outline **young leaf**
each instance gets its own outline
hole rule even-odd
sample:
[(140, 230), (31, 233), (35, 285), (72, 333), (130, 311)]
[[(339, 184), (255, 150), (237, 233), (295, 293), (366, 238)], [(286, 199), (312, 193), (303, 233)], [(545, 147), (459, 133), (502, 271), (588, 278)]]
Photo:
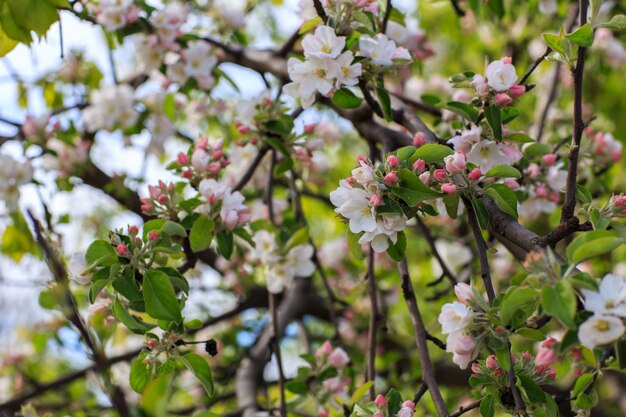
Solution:
[(198, 252), (208, 248), (212, 240), (213, 235), (212, 234), (214, 228), (214, 224), (212, 220), (207, 217), (200, 215), (196, 220), (191, 228), (189, 236), (189, 240), (191, 248), (194, 252)]
[(505, 213), (514, 218), (517, 218), (517, 198), (515, 194), (509, 187), (504, 184), (492, 184), (484, 189), (484, 193), (494, 201)]
[(522, 308), (534, 302), (537, 298), (537, 290), (533, 288), (524, 287), (526, 288), (517, 288), (512, 291), (508, 292), (506, 297), (503, 301), (500, 312), (503, 323), (508, 324), (512, 317)]
[(542, 287), (541, 300), (545, 312), (550, 315), (554, 316), (566, 326), (573, 329), (576, 325), (574, 321), (574, 317), (576, 313), (576, 297), (571, 284), (567, 281), (560, 281), (554, 286), (546, 286)]
[(146, 311), (150, 316), (157, 319), (176, 322), (180, 322), (182, 319), (181, 309), (175, 294), (173, 287), (169, 278), (163, 271), (152, 270), (145, 273), (143, 281), (143, 294), (145, 303)]
[(480, 412), (482, 417), (494, 417), (495, 412), (495, 408), (494, 404), (495, 400), (493, 395), (487, 395), (481, 400), (480, 407)]
[(602, 23), (595, 26), (595, 28), (605, 28), (618, 31), (622, 30), (626, 30), (626, 15), (622, 14), (619, 14), (612, 17), (612, 19), (608, 22)]
[(87, 265), (91, 265), (106, 266), (111, 265), (116, 262), (117, 256), (115, 250), (112, 245), (108, 242), (103, 240), (96, 240), (89, 246), (85, 254), (85, 257)]
[(355, 95), (352, 91), (345, 87), (340, 89), (335, 92), (332, 98), (332, 102), (339, 107), (344, 108), (351, 109), (356, 108), (360, 106), (363, 100)]
[(525, 375), (519, 375), (520, 381), (531, 403), (546, 403), (546, 395), (544, 391), (529, 377)]
[(391, 105), (391, 101), (388, 92), (384, 88), (380, 87), (376, 87), (376, 91), (379, 103), (386, 121), (391, 122), (393, 119)]
[(486, 107), (484, 110), (485, 117), (492, 130), (495, 139), (499, 141), (502, 140), (502, 116), (500, 108), (496, 107)]
[(190, 352), (179, 357), (184, 364), (200, 381), (208, 395), (211, 398), (214, 394), (214, 388), (211, 370), (209, 365), (206, 360), (199, 355)]
[(479, 114), (478, 110), (474, 107), (468, 104), (460, 102), (451, 101), (447, 103), (446, 108), (451, 111), (474, 123), (478, 121)]
[(454, 154), (454, 151), (450, 148), (446, 146), (438, 144), (426, 144), (417, 149), (417, 150), (410, 159), (409, 162), (412, 163), (416, 161), (414, 160), (420, 159), (424, 160), (427, 164), (433, 163), (437, 163), (442, 162), (444, 157)]
[(491, 168), (487, 171), (485, 175), (488, 179), (490, 177), (501, 178), (513, 178), (517, 179), (521, 178), (521, 173), (515, 168), (509, 165), (499, 165)]
[(147, 383), (151, 379), (151, 374), (150, 370), (148, 366), (144, 361), (145, 355), (137, 358), (132, 362), (130, 370), (130, 384), (132, 389), (137, 393), (141, 394)]
[(126, 326), (131, 332), (142, 335), (154, 327), (154, 325), (150, 325), (144, 322), (140, 319), (130, 314), (122, 304), (116, 296), (113, 307), (113, 312), (116, 318)]
[(577, 264), (589, 258), (607, 253), (624, 243), (624, 239), (619, 236), (616, 232), (607, 230), (594, 230), (583, 234), (574, 239), (567, 249), (567, 257), (572, 263)]
[(570, 34), (566, 34), (565, 37), (574, 43), (582, 47), (589, 47), (593, 44), (594, 36), (593, 31), (588, 23), (587, 23), (580, 27), (574, 32)]
[(230, 259), (234, 249), (233, 233), (229, 231), (223, 231), (216, 235), (217, 246), (220, 253), (225, 259)]

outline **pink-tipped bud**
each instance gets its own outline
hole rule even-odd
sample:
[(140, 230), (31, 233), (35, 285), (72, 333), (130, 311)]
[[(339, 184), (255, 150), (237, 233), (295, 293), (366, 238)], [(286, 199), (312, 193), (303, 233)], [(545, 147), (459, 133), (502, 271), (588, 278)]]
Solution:
[(166, 204), (164, 203), (168, 202), (169, 198), (167, 195), (163, 194), (162, 194), (158, 196), (157, 201), (162, 204)]
[(377, 207), (381, 205), (382, 205), (382, 197), (378, 194), (373, 194), (370, 198), (369, 202), (372, 207)]
[(192, 178), (193, 175), (191, 170), (183, 170), (182, 173), (182, 177), (186, 179), (188, 179)]
[(498, 368), (498, 364), (495, 356), (493, 355), (489, 355), (486, 359), (486, 365), (488, 368), (493, 370), (494, 369)]
[(123, 256), (127, 255), (128, 251), (128, 247), (124, 244), (120, 244), (116, 246), (116, 251), (118, 255)]
[(421, 132), (418, 132), (414, 135), (413, 140), (413, 145), (417, 148), (421, 147), (422, 146), (426, 143), (426, 139), (425, 134)]
[(551, 154), (542, 155), (542, 162), (549, 166), (553, 165), (556, 161), (558, 157), (556, 154), (549, 153)]
[(325, 357), (331, 354), (333, 350), (333, 348), (332, 343), (328, 340), (326, 340), (320, 347), (316, 353), (315, 356), (318, 358)]
[(474, 300), (474, 294), (472, 290), (471, 286), (466, 283), (460, 282), (455, 285), (454, 290), (456, 296), (461, 303), (465, 304), (469, 301)]
[(557, 378), (556, 377), (556, 369), (554, 368), (550, 368), (547, 373), (548, 378), (553, 379)]
[(415, 403), (413, 401), (407, 400), (408, 401), (404, 401), (402, 405), (403, 407), (407, 407), (411, 409), (414, 409), (415, 407)]
[(154, 339), (149, 339), (146, 344), (147, 348), (150, 350), (152, 350), (156, 345), (156, 340)]
[(576, 361), (582, 361), (583, 359), (583, 357), (582, 352), (580, 347), (575, 347), (571, 350), (572, 358)]
[(450, 195), (452, 195), (456, 193), (457, 189), (456, 185), (452, 183), (443, 183), (441, 187), (441, 191)]
[(152, 209), (154, 207), (150, 204), (142, 204), (140, 208), (143, 213), (149, 213)]
[(201, 149), (206, 150), (206, 149), (208, 145), (208, 138), (207, 136), (203, 136), (197, 141), (196, 145), (196, 149)]
[(135, 225), (131, 225), (129, 226), (128, 227), (128, 231), (129, 235), (136, 235), (138, 232), (139, 231), (137, 226)]
[(525, 361), (530, 361), (532, 359), (532, 355), (527, 351), (524, 351), (522, 354), (522, 359)]
[(222, 167), (220, 163), (219, 163), (213, 162), (215, 163), (210, 163), (207, 168), (209, 173), (214, 174), (212, 175), (218, 174)]
[(501, 62), (504, 64), (512, 64), (512, 58), (510, 57), (503, 57), (502, 59), (501, 57)]
[(465, 154), (461, 151), (458, 151), (452, 155), (446, 156), (444, 159), (445, 165), (445, 169), (451, 174), (463, 172), (465, 168), (467, 163)]
[(395, 168), (399, 166), (399, 162), (397, 157), (394, 155), (389, 155), (387, 158), (387, 163), (389, 167), (394, 168)]
[(505, 106), (511, 103), (512, 103), (513, 100), (508, 94), (504, 93), (499, 93), (495, 95), (495, 100), (498, 105)]
[(375, 413), (371, 416), (374, 417), (384, 417), (383, 414), (382, 414), (378, 412)]
[(526, 91), (526, 87), (523, 85), (513, 85), (509, 90), (511, 97), (516, 98), (517, 98), (523, 95)]
[(322, 408), (319, 412), (319, 417), (329, 417), (330, 415), (329, 410), (325, 408)]
[(473, 363), (471, 366), (471, 370), (474, 375), (476, 375), (480, 374), (481, 371), (480, 366), (478, 363)]
[(537, 186), (535, 190), (535, 193), (538, 198), (544, 198), (548, 197), (549, 193), (549, 192), (546, 186), (542, 184), (538, 186)]
[(188, 163), (189, 159), (189, 158), (185, 153), (181, 152), (177, 155), (177, 161), (179, 165), (185, 165)]
[(361, 166), (361, 164), (362, 162), (366, 164), (368, 163), (368, 160), (366, 156), (362, 155), (357, 155), (356, 161), (357, 159), (357, 165)]
[(386, 398), (383, 396), (379, 394), (375, 399), (375, 401), (374, 401), (377, 407), (381, 408), (385, 406), (388, 402)]
[(149, 240), (151, 241), (155, 241), (159, 239), (159, 233), (155, 230), (151, 230), (149, 233)]
[(384, 178), (384, 182), (389, 185), (394, 185), (398, 183), (398, 177), (396, 172), (394, 171), (392, 171), (387, 174), (386, 174)]
[(138, 237), (138, 236), (134, 238), (133, 242), (135, 246), (140, 247), (144, 244), (143, 243), (140, 237)]
[(473, 181), (475, 181), (479, 179), (482, 175), (480, 168), (473, 168), (468, 175), (468, 178)]
[(426, 163), (425, 161), (421, 159), (417, 159), (413, 164), (412, 168), (419, 173), (425, 171), (426, 167)]
[(246, 125), (240, 124), (236, 127), (239, 132), (239, 133), (243, 134), (247, 134), (250, 130), (248, 126)]
[(554, 347), (556, 343), (557, 342), (555, 338), (551, 337), (549, 337), (541, 343), (540, 347), (543, 348), (547, 348), (549, 349)]
[(503, 334), (507, 331), (506, 330), (503, 326), (498, 326), (495, 328), (495, 332), (498, 334)]
[(311, 134), (315, 131), (316, 125), (314, 124), (308, 124), (304, 126), (304, 132), (307, 134)]
[(419, 175), (419, 179), (421, 180), (424, 185), (428, 186), (430, 182), (430, 178), (431, 176), (430, 171), (426, 171)]
[(442, 169), (438, 169), (434, 171), (433, 176), (435, 180), (435, 181), (439, 182), (445, 180), (446, 176), (446, 174), (444, 170)]

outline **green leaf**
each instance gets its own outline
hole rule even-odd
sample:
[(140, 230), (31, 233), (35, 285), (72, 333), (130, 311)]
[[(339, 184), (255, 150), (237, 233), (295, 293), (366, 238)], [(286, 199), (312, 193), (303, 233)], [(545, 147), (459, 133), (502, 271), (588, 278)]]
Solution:
[(145, 272), (143, 283), (144, 298), (146, 311), (150, 316), (157, 319), (176, 322), (180, 322), (182, 319), (181, 309), (175, 294), (173, 287), (169, 278), (164, 272), (154, 270)]
[(19, 42), (9, 37), (1, 27), (0, 30), (0, 57), (4, 56), (16, 47)]
[(411, 207), (413, 207), (425, 200), (443, 196), (443, 194), (435, 191), (425, 186), (417, 176), (411, 171), (405, 168), (398, 170), (399, 186), (392, 187), (391, 192), (403, 200)]
[(529, 377), (525, 375), (518, 375), (521, 383), (531, 403), (546, 403), (546, 395), (544, 391)]
[(350, 89), (344, 87), (336, 91), (332, 97), (332, 102), (339, 107), (344, 108), (351, 109), (359, 107), (362, 103), (363, 100), (355, 95)]
[(592, 374), (587, 373), (583, 374), (577, 379), (573, 389), (572, 390), (571, 394), (573, 398), (577, 397), (581, 393), (587, 389), (593, 382), (594, 378)]
[(486, 107), (484, 110), (485, 117), (492, 130), (494, 136), (498, 141), (502, 141), (502, 116), (500, 108), (496, 107)]
[(57, 10), (55, 6), (47, 2), (39, 0), (6, 0), (8, 4), (11, 14), (17, 24), (29, 32), (32, 30), (40, 37), (44, 36), (51, 25), (58, 20)]
[(355, 258), (360, 259), (364, 259), (365, 256), (361, 247), (361, 246), (358, 242), (360, 238), (360, 234), (354, 234), (348, 230), (347, 234), (347, 238), (348, 246), (350, 252)]
[(232, 255), (234, 248), (233, 233), (229, 231), (224, 231), (217, 234), (216, 237), (217, 246), (220, 253), (224, 258), (229, 259)]
[(479, 114), (478, 110), (474, 107), (468, 104), (460, 102), (451, 101), (446, 104), (446, 109), (453, 112), (474, 123), (478, 121)]
[(487, 395), (481, 400), (480, 407), (480, 412), (482, 417), (494, 417), (495, 411), (495, 400), (493, 395)]
[(517, 198), (514, 192), (509, 187), (504, 184), (492, 184), (484, 189), (484, 193), (494, 201), (505, 213), (514, 218), (517, 218)]
[(477, 198), (471, 200), (472, 205), (476, 214), (481, 229), (486, 230), (488, 226), (490, 218), (489, 213), (484, 203), (481, 199), (475, 199)]
[(534, 302), (537, 298), (537, 289), (525, 287), (523, 288), (515, 288), (509, 292), (507, 292), (507, 296), (503, 300), (500, 313), (501, 313), (501, 318), (504, 324), (508, 324), (515, 314), (522, 308)]
[(193, 224), (189, 234), (189, 240), (191, 248), (194, 252), (198, 252), (208, 248), (212, 240), (214, 225), (213, 221), (207, 217), (200, 215)]
[(376, 87), (376, 91), (379, 103), (385, 119), (386, 121), (391, 122), (393, 119), (391, 105), (391, 101), (388, 92), (384, 88), (380, 87)]
[(198, 355), (190, 352), (179, 357), (185, 365), (200, 381), (208, 395), (211, 398), (214, 394), (214, 388), (210, 366), (205, 359)]
[(404, 232), (397, 232), (397, 240), (395, 244), (389, 240), (389, 246), (387, 250), (388, 255), (393, 259), (398, 262), (402, 261), (405, 256), (406, 244), (406, 238)]
[(354, 404), (374, 385), (374, 381), (369, 381), (365, 383), (354, 392), (350, 399), (349, 404), (353, 405)]
[(515, 132), (517, 133), (512, 133), (507, 135), (505, 139), (506, 141), (520, 143), (530, 143), (535, 142), (535, 139), (523, 133)]
[(567, 257), (572, 263), (577, 264), (587, 259), (607, 253), (624, 243), (624, 239), (613, 231), (605, 230), (594, 230), (583, 234), (574, 239), (567, 249)]
[(626, 369), (626, 340), (622, 339), (619, 339), (615, 344), (615, 349), (617, 357), (618, 365), (620, 369)]
[(567, 281), (560, 281), (554, 286), (543, 286), (541, 294), (541, 300), (543, 308), (546, 313), (555, 317), (566, 326), (572, 329), (576, 327), (574, 319), (576, 312), (576, 297), (571, 284)]
[(542, 341), (546, 339), (546, 338), (545, 334), (538, 330), (530, 328), (521, 328), (517, 330), (516, 329), (515, 333), (520, 336), (530, 339), (534, 341)]
[(452, 195), (444, 195), (443, 200), (448, 216), (453, 219), (457, 219), (459, 201), (460, 199), (460, 193), (456, 193)]
[(146, 385), (151, 378), (151, 372), (148, 366), (144, 361), (144, 356), (140, 356), (133, 361), (131, 365), (129, 378), (131, 387), (134, 391), (140, 394), (142, 393)]
[(122, 304), (116, 296), (113, 307), (113, 312), (116, 318), (126, 326), (131, 332), (142, 335), (156, 326), (150, 325), (144, 322), (140, 319), (130, 314)]
[(417, 159), (421, 159), (430, 164), (442, 162), (444, 157), (454, 154), (454, 151), (450, 148), (446, 146), (438, 144), (426, 144), (417, 149), (409, 161), (412, 163)]
[(176, 121), (176, 105), (174, 95), (170, 93), (165, 95), (162, 106), (163, 106), (163, 112), (169, 120), (173, 122)]
[(565, 55), (565, 48), (563, 36), (559, 36), (552, 34), (547, 33), (542, 35), (544, 39), (549, 48), (564, 55)]
[(86, 263), (90, 266), (94, 265), (103, 266), (108, 266), (113, 264), (117, 262), (117, 255), (114, 248), (109, 242), (102, 240), (96, 240), (89, 246), (85, 254)]
[(498, 364), (504, 371), (508, 371), (510, 369), (511, 365), (511, 359), (510, 355), (509, 348), (505, 346), (503, 348), (496, 350), (496, 357)]
[(308, 243), (309, 239), (309, 231), (308, 227), (302, 227), (297, 230), (288, 240), (284, 247), (286, 251), (288, 251), (296, 246), (301, 245)]
[(580, 27), (574, 32), (570, 34), (566, 34), (565, 37), (574, 43), (582, 47), (589, 47), (593, 44), (594, 36), (593, 31), (590, 25), (587, 23)]
[(304, 382), (296, 381), (291, 381), (285, 384), (286, 391), (287, 390), (295, 394), (304, 395), (305, 395), (309, 392), (309, 388), (308, 387)]
[(412, 146), (406, 146), (400, 148), (395, 151), (395, 154), (400, 162), (406, 161), (407, 160), (411, 158), (415, 153), (417, 149), (416, 147)]
[(595, 28), (605, 28), (613, 30), (621, 31), (622, 30), (626, 30), (626, 15), (622, 14), (619, 14), (612, 17), (610, 21), (596, 25)]
[(588, 204), (592, 202), (592, 197), (590, 192), (583, 185), (577, 184), (576, 185), (576, 199), (584, 204)]
[(540, 143), (533, 143), (524, 147), (523, 151), (526, 156), (530, 158), (540, 157), (544, 155), (552, 152), (552, 148), (546, 144)]
[(603, 230), (607, 228), (607, 227), (610, 223), (610, 218), (605, 217), (601, 215), (599, 210), (597, 208), (593, 208), (590, 212), (590, 220), (595, 231), (596, 230)]
[(505, 13), (504, 2), (503, 0), (488, 0), (488, 6), (489, 10), (499, 18), (503, 18)]
[(299, 31), (299, 34), (303, 34), (307, 32), (319, 24), (323, 22), (322, 18), (318, 16), (314, 18), (309, 20), (302, 25)]
[(514, 178), (518, 179), (521, 178), (521, 173), (517, 169), (510, 165), (499, 165), (493, 167), (487, 171), (485, 175), (488, 179), (490, 177), (501, 178)]
[(391, 388), (387, 394), (386, 398), (388, 402), (387, 406), (388, 408), (389, 416), (395, 416), (400, 409), (402, 404), (402, 397), (398, 391), (393, 388)]
[(169, 236), (173, 236), (186, 237), (187, 233), (184, 227), (177, 223), (172, 221), (166, 221), (161, 228), (161, 232)]

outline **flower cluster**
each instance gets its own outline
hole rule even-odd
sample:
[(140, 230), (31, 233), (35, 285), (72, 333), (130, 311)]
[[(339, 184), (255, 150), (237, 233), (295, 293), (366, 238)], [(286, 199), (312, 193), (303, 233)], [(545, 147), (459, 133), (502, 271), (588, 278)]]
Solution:
[(360, 55), (370, 59), (373, 64), (384, 67), (389, 67), (393, 65), (397, 62), (404, 63), (411, 60), (411, 56), (408, 50), (403, 47), (398, 47), (394, 41), (390, 39), (384, 34), (378, 33), (373, 37), (366, 35), (361, 35), (359, 38), (359, 47)]
[(232, 230), (250, 221), (250, 216), (249, 210), (245, 204), (245, 197), (238, 191), (232, 191), (231, 187), (212, 178), (201, 180), (198, 188), (202, 196), (206, 202), (196, 208), (196, 211), (214, 219), (219, 215), (220, 223), (228, 230)]
[(606, 205), (602, 208), (600, 212), (603, 216), (608, 218), (617, 217), (626, 217), (626, 195), (622, 194), (617, 195), (613, 195)]
[(91, 99), (91, 104), (83, 112), (84, 123), (88, 131), (94, 132), (100, 130), (113, 131), (119, 128), (126, 129), (135, 124), (139, 115), (138, 111), (134, 107), (134, 90), (129, 84), (120, 84), (103, 87), (100, 89), (92, 92)]
[(330, 341), (326, 340), (320, 347), (309, 362), (311, 366), (311, 371), (320, 375), (328, 375), (321, 381), (321, 387), (311, 387), (311, 393), (315, 393), (315, 398), (320, 402), (319, 413), (320, 417), (328, 417), (330, 414), (328, 407), (328, 402), (321, 402), (324, 397), (330, 398), (330, 405), (336, 405), (334, 398), (337, 397), (346, 400), (347, 398), (346, 390), (351, 381), (350, 377), (344, 374), (344, 368), (350, 363), (350, 359), (347, 353), (340, 347), (334, 347)]
[(578, 338), (581, 344), (593, 350), (596, 346), (605, 345), (614, 341), (621, 337), (626, 331), (623, 321), (626, 316), (626, 286), (621, 277), (613, 274), (607, 274), (600, 283), (598, 291), (594, 291), (583, 289), (581, 291), (585, 299), (584, 301), (585, 309), (593, 313), (578, 329)]
[(6, 207), (11, 211), (17, 210), (19, 195), (19, 186), (29, 183), (33, 177), (33, 168), (28, 160), (21, 162), (6, 154), (0, 154), (0, 199), (4, 200)]
[(542, 156), (539, 163), (535, 162), (530, 163), (524, 171), (525, 175), (524, 185), (520, 187), (517, 182), (507, 184), (514, 190), (518, 189), (527, 193), (527, 199), (520, 204), (519, 211), (520, 215), (527, 218), (533, 218), (542, 213), (551, 213), (555, 211), (563, 193), (567, 178), (567, 172), (564, 168), (564, 164), (560, 162), (556, 154), (550, 153)]
[(105, 27), (107, 30), (112, 31), (123, 27), (138, 20), (139, 16), (141, 10), (135, 6), (133, 0), (98, 0), (95, 2), (88, 2), (87, 6), (91, 13), (95, 15), (97, 23)]
[[(556, 369), (547, 367), (556, 361), (556, 355), (552, 348), (555, 339), (549, 338), (541, 344), (541, 350), (534, 359), (529, 352), (525, 351), (518, 357), (514, 354), (510, 355), (514, 366), (518, 372), (519, 371), (533, 379), (538, 384), (549, 382), (556, 377)], [(489, 377), (491, 381), (494, 381), (493, 376), (497, 385), (504, 386), (508, 386), (508, 379), (504, 370), (498, 362), (495, 355), (490, 355), (483, 361), (479, 360), (472, 364), (471, 369), (474, 377), (483, 375)], [(550, 352), (548, 355), (542, 352)]]
[(389, 246), (389, 241), (395, 244), (398, 238), (398, 233), (406, 227), (407, 217), (403, 214), (384, 212), (378, 213), (378, 208), (384, 205), (383, 196), (388, 187), (397, 184), (399, 180), (397, 172), (398, 164), (397, 157), (392, 155), (387, 160), (388, 174), (383, 174), (380, 170), (376, 170), (365, 157), (358, 157), (359, 166), (352, 171), (352, 176), (339, 182), (340, 187), (330, 193), (330, 200), (336, 208), (335, 212), (348, 219), (350, 231), (356, 234), (363, 233), (359, 240), (360, 244), (370, 243), (375, 252), (385, 252)]
[(453, 354), (453, 362), (457, 364), (462, 369), (466, 369), (470, 362), (477, 358), (478, 353), (477, 344), (475, 340), (467, 331), (468, 326), (472, 323), (474, 312), (468, 307), (467, 302), (474, 299), (474, 295), (470, 286), (464, 283), (460, 283), (455, 286), (455, 292), (459, 301), (445, 304), (442, 308), (438, 320), (442, 327), (442, 333), (447, 335), (446, 346), (446, 350)]
[(603, 132), (595, 132), (590, 129), (586, 129), (585, 132), (586, 137), (583, 143), (588, 142), (591, 146), (590, 152), (593, 160), (602, 166), (606, 166), (619, 161), (622, 156), (622, 150), (623, 146), (621, 142), (615, 139), (612, 134)]
[[(379, 410), (372, 414), (372, 417), (384, 417), (389, 415), (389, 411), (388, 406), (389, 401), (385, 396), (379, 395), (374, 399), (374, 404), (377, 408)], [(402, 402), (399, 410), (396, 415), (398, 417), (412, 417), (414, 413), (415, 408), (415, 404), (412, 400), (407, 400)]]
[(313, 34), (309, 34), (302, 40), (305, 61), (295, 58), (288, 59), (288, 73), (292, 82), (284, 86), (284, 91), (292, 97), (300, 99), (304, 108), (310, 107), (315, 100), (315, 95), (319, 93), (328, 96), (332, 96), (335, 90), (344, 86), (354, 86), (358, 84), (358, 79), (361, 75), (361, 63), (353, 64), (354, 56), (351, 51), (342, 52), (346, 43), (346, 36), (337, 36), (334, 29), (328, 26), (319, 26)]
[(177, 195), (174, 183), (166, 183), (160, 180), (157, 185), (148, 185), (149, 195), (148, 197), (141, 198), (141, 210), (144, 214), (151, 215), (157, 215), (166, 218), (177, 218)]
[(501, 106), (506, 106), (512, 103), (513, 99), (518, 98), (526, 92), (526, 86), (517, 84), (517, 78), (516, 70), (512, 63), (511, 57), (505, 57), (500, 60), (491, 62), (487, 67), (485, 71), (485, 75), (475, 74), (470, 83), (470, 87), (474, 88), (476, 96), (482, 99), (492, 100), (497, 104)]
[(265, 230), (260, 230), (253, 235), (252, 239), (255, 244), (252, 254), (252, 258), (263, 266), (263, 273), (266, 283), (269, 292), (276, 294), (280, 293), (292, 283), (295, 277), (308, 277), (312, 275), (315, 270), (315, 265), (311, 259), (314, 251), (313, 246), (309, 244), (298, 244), (291, 247), (283, 247), (278, 243), (276, 234)]
[(217, 178), (224, 167), (228, 166), (229, 162), (223, 150), (224, 144), (223, 139), (210, 142), (206, 136), (199, 139), (197, 143), (190, 149), (191, 156), (187, 153), (180, 152), (177, 156), (176, 166), (175, 169), (185, 178), (189, 180), (192, 184), (197, 183), (201, 180), (207, 178)]

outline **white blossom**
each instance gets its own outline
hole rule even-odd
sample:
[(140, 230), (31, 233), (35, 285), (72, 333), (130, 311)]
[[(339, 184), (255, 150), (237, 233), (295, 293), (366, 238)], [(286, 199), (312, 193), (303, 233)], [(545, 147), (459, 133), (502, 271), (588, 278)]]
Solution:
[(302, 46), (304, 50), (304, 54), (306, 58), (337, 58), (345, 46), (345, 36), (337, 36), (334, 29), (328, 26), (318, 26), (314, 33), (305, 36), (302, 42)]
[(578, 328), (578, 338), (582, 345), (583, 345), (590, 349), (594, 349), (597, 346), (608, 344), (616, 340), (623, 335), (626, 329), (621, 319), (613, 316), (603, 315), (594, 315), (587, 320)]
[(359, 36), (359, 48), (361, 55), (371, 59), (373, 63), (382, 66), (390, 66), (394, 64), (393, 60), (396, 59), (410, 60), (411, 58), (407, 49), (402, 47), (397, 47), (396, 43), (385, 35), (380, 33), (373, 37), (366, 35)]
[(89, 273), (85, 274), (85, 270), (87, 269), (87, 265), (84, 253), (74, 253), (70, 259), (67, 264), (67, 270), (69, 279), (74, 281), (81, 285), (87, 285), (91, 283), (92, 276)]
[(517, 77), (515, 68), (512, 64), (499, 61), (492, 61), (487, 67), (485, 73), (488, 85), (492, 87), (496, 91), (506, 91), (516, 83)]
[(456, 301), (454, 302), (443, 305), (438, 320), (442, 327), (442, 334), (450, 334), (461, 331), (471, 322), (471, 310), (464, 304)]
[(599, 315), (613, 315), (622, 317), (626, 317), (626, 286), (621, 277), (613, 274), (606, 274), (601, 282), (598, 291), (594, 291), (583, 289), (581, 291), (585, 298), (585, 309)]
[(467, 161), (479, 166), (483, 173), (487, 172), (492, 167), (511, 163), (510, 159), (503, 151), (503, 145), (494, 141), (485, 140), (477, 143), (473, 145), (470, 151), (467, 155)]
[(397, 241), (397, 233), (403, 230), (406, 226), (407, 218), (402, 214), (384, 213), (380, 215), (376, 221), (376, 229), (369, 231), (365, 231), (357, 243), (361, 244), (370, 243), (374, 251), (378, 253), (384, 252), (388, 249), (390, 240), (394, 245)]

